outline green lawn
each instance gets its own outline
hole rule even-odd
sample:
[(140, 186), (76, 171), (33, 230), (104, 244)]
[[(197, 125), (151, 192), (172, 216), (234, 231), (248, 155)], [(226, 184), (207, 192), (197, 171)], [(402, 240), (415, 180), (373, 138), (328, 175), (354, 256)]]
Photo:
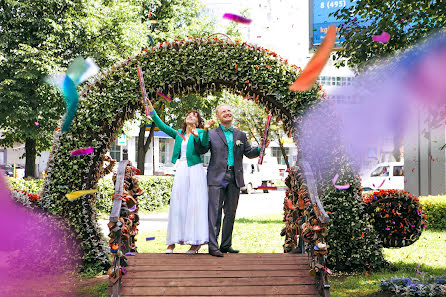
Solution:
[[(364, 273), (347, 276), (336, 276), (330, 278), (332, 297), (357, 296), (391, 296), (389, 295), (378, 295), (379, 290), (377, 286), (381, 279), (386, 278), (406, 276), (420, 278), (432, 276), (446, 276), (446, 231), (430, 231), (428, 230), (423, 232), (419, 240), (412, 245), (404, 248), (388, 249), (384, 249), (384, 253), (386, 260), (391, 264), (393, 272), (389, 269), (377, 272), (370, 273), (367, 275)], [(421, 272), (417, 275), (417, 268)]]
[[(283, 253), (283, 237), (280, 236), (280, 232), (284, 225), (282, 221), (283, 214), (275, 214), (256, 217), (237, 219), (234, 225), (233, 238), (233, 247), (247, 253)], [(166, 249), (165, 241), (166, 237), (166, 230), (157, 230), (155, 231), (140, 232), (137, 236), (137, 244), (139, 253), (153, 253), (164, 252)], [(188, 250), (190, 246), (185, 246), (177, 245), (174, 251), (180, 253)], [(208, 252), (207, 246), (204, 246), (199, 252)], [(146, 241), (146, 237), (155, 237), (155, 240), (150, 241)]]

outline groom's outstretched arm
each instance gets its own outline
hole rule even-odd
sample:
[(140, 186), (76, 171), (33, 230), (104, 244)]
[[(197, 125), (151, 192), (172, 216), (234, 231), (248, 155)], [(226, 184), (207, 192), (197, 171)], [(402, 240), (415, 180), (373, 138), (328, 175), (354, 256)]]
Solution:
[(243, 131), (242, 136), (242, 140), (244, 144), (244, 155), (249, 158), (255, 158), (259, 156), (260, 152), (260, 148), (251, 146), (248, 141), (245, 133)]

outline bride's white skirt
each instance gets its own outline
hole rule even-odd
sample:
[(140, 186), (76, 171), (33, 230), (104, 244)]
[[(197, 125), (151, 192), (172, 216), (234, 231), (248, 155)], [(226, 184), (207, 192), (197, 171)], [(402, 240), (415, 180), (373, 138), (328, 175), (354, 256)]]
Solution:
[(178, 160), (171, 194), (168, 223), (166, 245), (178, 243), (192, 245), (199, 245), (208, 243), (209, 239), (208, 220), (208, 195), (206, 173), (201, 163), (190, 167), (187, 166), (187, 160)]

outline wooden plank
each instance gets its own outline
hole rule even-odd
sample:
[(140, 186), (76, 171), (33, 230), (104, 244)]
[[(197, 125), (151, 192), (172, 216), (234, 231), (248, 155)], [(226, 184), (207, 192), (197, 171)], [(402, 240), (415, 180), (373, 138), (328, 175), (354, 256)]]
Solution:
[[(269, 253), (236, 253), (238, 254), (225, 253), (223, 257), (219, 259), (238, 258), (258, 258), (259, 256), (262, 258), (303, 258), (307, 259), (307, 255), (305, 254), (276, 253), (277, 254)], [(166, 254), (164, 253), (137, 253), (134, 257), (157, 258), (163, 258), (182, 257), (186, 258), (197, 257), (209, 257), (213, 258), (218, 259), (217, 257), (213, 257), (207, 253), (203, 252), (195, 255), (190, 255), (183, 253)]]
[(185, 264), (157, 265), (150, 265), (128, 266), (126, 270), (135, 272), (138, 271), (170, 271), (174, 270), (179, 271), (250, 271), (261, 270), (265, 271), (276, 270), (309, 270), (309, 266), (307, 265), (284, 264), (278, 265), (258, 265), (242, 264), (240, 265), (226, 264), (221, 263), (217, 265), (189, 265)]
[(227, 287), (236, 286), (247, 286), (284, 285), (300, 285), (315, 285), (315, 278), (309, 275), (305, 277), (290, 276), (274, 277), (241, 278), (236, 278), (232, 277), (211, 279), (207, 278), (193, 278), (171, 279), (170, 278), (164, 279), (131, 279), (124, 277), (122, 280), (124, 287), (138, 287), (161, 286), (167, 287), (184, 286), (207, 286), (212, 287), (229, 286)]
[(164, 265), (168, 266), (173, 265), (201, 265), (205, 266), (210, 265), (221, 265), (225, 264), (230, 265), (246, 265), (244, 264), (253, 265), (304, 265), (308, 267), (308, 261), (302, 261), (294, 259), (282, 260), (264, 260), (260, 259), (244, 260), (242, 259), (238, 260), (234, 260), (220, 261), (220, 259), (214, 260), (215, 259), (179, 260), (173, 260), (141, 259), (133, 259), (127, 256), (127, 261), (130, 266), (135, 266), (158, 265)]
[(213, 295), (222, 296), (233, 295), (237, 296), (254, 295), (272, 295), (294, 293), (298, 292), (301, 294), (316, 294), (316, 288), (312, 285), (287, 285), (283, 286), (261, 286), (217, 287), (209, 287), (205, 286), (201, 287), (123, 287), (120, 294), (130, 296), (135, 295), (158, 296), (167, 296), (171, 295), (186, 296), (192, 295), (203, 296)]
[(309, 276), (309, 269), (306, 270), (282, 270), (260, 271), (232, 271), (229, 273), (226, 271), (164, 271), (157, 272), (155, 271), (141, 271), (133, 272), (128, 270), (126, 277), (130, 279), (134, 279), (167, 278), (188, 278), (192, 277), (209, 278), (241, 277), (257, 277), (280, 276)]
[[(270, 295), (268, 296), (280, 297), (317, 297), (321, 295), (317, 294), (305, 294), (293, 293), (290, 293), (286, 294), (278, 294)], [(239, 296), (232, 295), (228, 295), (224, 297), (253, 297), (266, 296), (268, 295), (242, 295), (244, 296), (237, 295)], [(130, 296), (135, 297), (144, 297), (149, 295), (121, 295), (123, 294), (119, 295), (122, 297), (126, 297)], [(209, 297), (220, 297), (220, 295), (206, 295)], [(200, 297), (196, 295), (191, 295), (187, 294), (186, 296), (189, 297)], [(184, 294), (180, 295), (163, 295), (166, 296), (185, 296)]]
[(137, 258), (130, 256), (127, 257), (129, 265), (159, 265), (164, 264), (168, 265), (173, 264), (198, 265), (216, 265), (224, 263), (254, 264), (303, 264), (308, 265), (308, 258), (303, 259), (301, 258), (274, 259), (256, 258), (249, 259), (243, 258), (238, 259), (230, 258), (223, 258), (207, 257), (207, 258), (191, 256), (188, 258), (184, 258), (180, 259), (176, 258), (165, 258), (161, 259), (157, 258)]

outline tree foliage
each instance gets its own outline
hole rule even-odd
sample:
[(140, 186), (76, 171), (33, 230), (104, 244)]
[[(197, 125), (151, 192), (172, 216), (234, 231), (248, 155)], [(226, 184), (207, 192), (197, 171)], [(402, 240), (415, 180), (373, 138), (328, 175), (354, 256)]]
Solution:
[[(384, 59), (389, 55), (399, 50), (409, 48), (422, 39), (431, 34), (439, 30), (444, 30), (446, 23), (446, 2), (441, 0), (424, 0), (410, 1), (400, 0), (394, 1), (372, 0), (357, 0), (355, 5), (341, 9), (332, 14), (345, 24), (340, 29), (340, 33), (346, 40), (342, 44), (342, 49), (336, 52), (333, 57), (336, 61), (337, 66), (343, 66), (347, 65), (358, 72), (364, 70), (368, 62), (378, 59)], [(389, 43), (379, 43), (372, 40), (372, 35), (380, 35), (383, 31), (388, 32), (391, 36)]]

